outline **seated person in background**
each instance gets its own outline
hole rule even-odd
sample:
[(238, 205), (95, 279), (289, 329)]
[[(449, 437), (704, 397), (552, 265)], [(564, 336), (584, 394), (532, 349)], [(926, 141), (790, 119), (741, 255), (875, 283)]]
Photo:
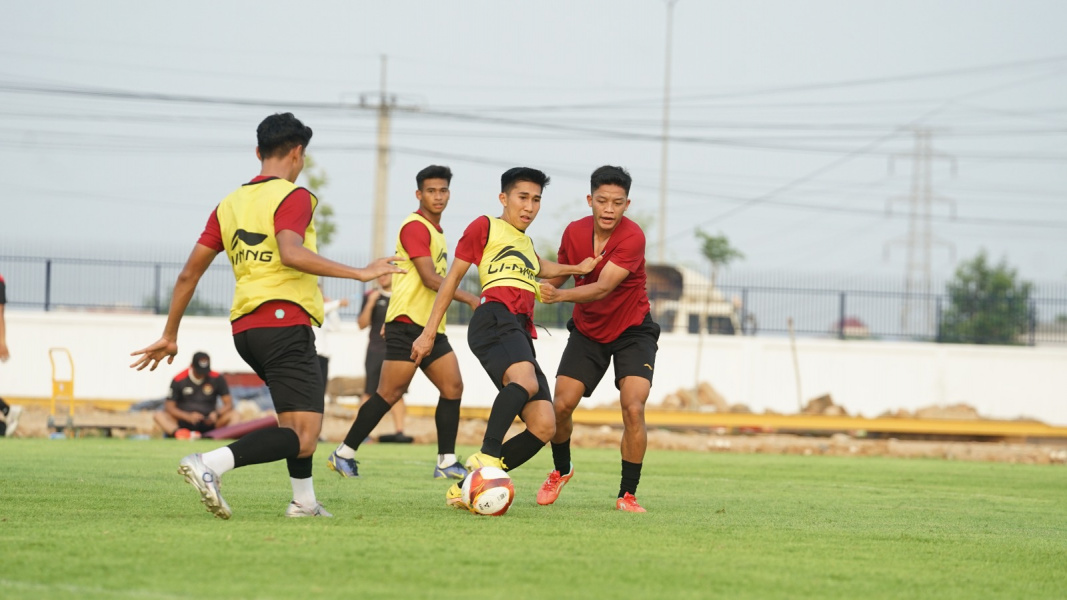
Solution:
[(225, 379), (217, 373), (211, 371), (209, 355), (203, 352), (197, 352), (194, 356), (190, 367), (176, 375), (171, 384), (170, 394), (165, 402), (163, 410), (155, 413), (154, 420), (168, 437), (173, 437), (183, 429), (188, 433), (202, 434), (227, 425), (233, 421), (234, 416), (232, 399)]

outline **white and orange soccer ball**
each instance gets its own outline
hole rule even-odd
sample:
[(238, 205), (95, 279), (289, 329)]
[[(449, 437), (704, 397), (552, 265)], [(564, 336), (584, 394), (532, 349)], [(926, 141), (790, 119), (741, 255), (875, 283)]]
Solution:
[(506, 513), (513, 501), (515, 493), (513, 483), (509, 475), (501, 469), (489, 466), (485, 466), (474, 470), (464, 480), (462, 486), (462, 499), (472, 513), (491, 516), (500, 516)]

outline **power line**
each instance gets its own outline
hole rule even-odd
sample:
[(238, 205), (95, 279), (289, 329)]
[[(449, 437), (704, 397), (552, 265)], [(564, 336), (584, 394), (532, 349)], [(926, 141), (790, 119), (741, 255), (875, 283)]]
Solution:
[[(746, 91), (706, 93), (672, 98), (672, 101), (683, 102), (697, 100), (713, 100), (729, 98), (737, 98), (855, 87), (861, 87), (906, 81), (914, 81), (973, 75), (977, 73), (1017, 69), (1024, 67), (1067, 62), (1067, 55), (1056, 55), (1042, 58), (970, 67), (932, 71), (906, 75), (825, 82), (787, 86), (779, 86)], [(604, 103), (593, 103), (562, 105), (544, 105), (520, 107), (504, 107), (496, 108), (484, 106), (471, 106), (482, 111), (504, 112), (568, 110), (597, 110), (614, 107), (636, 107), (646, 105), (658, 105), (662, 98), (648, 98), (636, 100), (628, 100)]]

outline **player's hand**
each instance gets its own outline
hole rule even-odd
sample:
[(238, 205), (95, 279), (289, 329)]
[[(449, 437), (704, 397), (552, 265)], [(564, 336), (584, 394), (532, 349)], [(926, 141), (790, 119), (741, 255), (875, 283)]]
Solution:
[(539, 285), (540, 288), (541, 302), (545, 304), (551, 304), (560, 302), (558, 288), (542, 280)]
[(0, 362), (6, 362), (10, 357), (9, 351), (7, 346), (5, 342), (0, 341)]
[(374, 304), (381, 295), (381, 292), (377, 289), (373, 289), (368, 295), (367, 304), (368, 306)]
[(130, 367), (135, 368), (139, 371), (149, 366), (149, 370), (154, 371), (161, 361), (166, 358), (168, 364), (172, 364), (174, 357), (177, 353), (178, 347), (176, 342), (165, 338), (161, 338), (152, 344), (140, 350), (131, 353), (131, 356), (140, 356)]
[(205, 424), (213, 426), (218, 420), (218, 416), (217, 412), (213, 411), (203, 419)]
[(602, 254), (595, 257), (589, 257), (574, 267), (579, 271), (579, 275), (585, 275), (595, 269), (604, 256)]
[(422, 359), (426, 358), (433, 349), (434, 343), (435, 335), (428, 335), (425, 331), (412, 343), (412, 352), (410, 357), (414, 362), (417, 367), (420, 364)]
[(380, 329), (379, 335), (384, 339), (385, 337), (385, 324), (383, 323)]
[(347, 298), (343, 298), (339, 300), (339, 306), (342, 307), (348, 307), (350, 303), (348, 299)]
[(198, 412), (192, 411), (188, 413), (188, 419), (184, 419), (192, 424), (199, 424), (205, 420), (205, 416)]
[(480, 298), (476, 297), (475, 299), (468, 302), (466, 303), (471, 307), (472, 311), (477, 309), (480, 305)]
[(398, 255), (393, 256), (380, 258), (367, 265), (364, 270), (365, 271), (363, 281), (370, 281), (382, 275), (399, 273), (402, 274), (408, 272), (396, 266), (393, 262), (404, 259)]

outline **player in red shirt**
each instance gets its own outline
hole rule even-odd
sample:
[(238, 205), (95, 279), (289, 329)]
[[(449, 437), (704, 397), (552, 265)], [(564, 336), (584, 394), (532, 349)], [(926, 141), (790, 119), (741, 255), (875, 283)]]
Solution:
[(573, 428), (572, 414), (582, 397), (590, 396), (606, 372), (610, 361), (614, 361), (615, 385), (620, 391), (624, 430), (621, 444), (622, 474), (616, 509), (630, 512), (645, 512), (635, 496), (647, 443), (644, 408), (650, 392), (660, 329), (652, 320), (645, 285), (645, 237), (640, 227), (623, 215), (630, 203), (628, 195), (632, 179), (622, 167), (602, 166), (591, 175), (591, 194), (586, 198), (593, 215), (573, 222), (565, 229), (558, 255), (560, 264), (570, 264), (588, 255), (603, 256), (604, 260), (590, 274), (575, 277), (575, 287), (568, 289), (558, 289), (568, 277), (559, 277), (541, 282), (541, 294), (543, 303), (575, 302), (573, 317), (567, 324), (570, 335), (558, 369), (555, 390), (556, 433), (552, 439), (554, 468), (540, 489), (537, 500), (542, 505), (552, 504), (574, 473), (570, 450), (570, 439)]
[[(498, 389), (489, 416), (480, 452), (467, 457), (466, 466), (469, 471), (485, 465), (511, 470), (531, 459), (552, 437), (555, 425), (548, 382), (536, 360), (533, 344), (533, 311), (538, 288), (537, 277), (562, 278), (590, 272), (601, 260), (590, 255), (575, 266), (559, 264), (539, 258), (526, 231), (539, 212), (542, 192), (549, 181), (548, 176), (536, 169), (519, 167), (507, 170), (501, 177), (500, 202), (504, 209), (500, 218), (479, 217), (467, 227), (457, 246), (454, 259), (440, 287), (427, 323), (412, 345), (411, 359), (417, 364), (432, 353), (439, 324), (471, 264), (478, 265), (481, 293), (480, 304), (474, 312), (468, 328), (468, 344)], [(448, 505), (463, 507), (459, 484), (454, 484), (445, 495)], [(504, 438), (517, 415), (521, 417), (527, 428), (504, 443)]]

